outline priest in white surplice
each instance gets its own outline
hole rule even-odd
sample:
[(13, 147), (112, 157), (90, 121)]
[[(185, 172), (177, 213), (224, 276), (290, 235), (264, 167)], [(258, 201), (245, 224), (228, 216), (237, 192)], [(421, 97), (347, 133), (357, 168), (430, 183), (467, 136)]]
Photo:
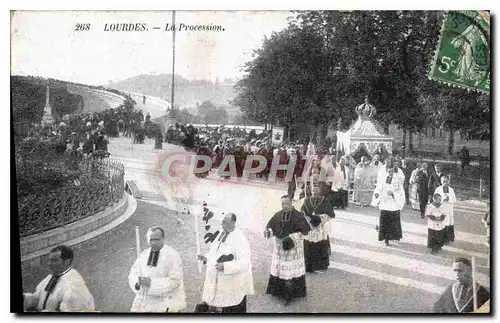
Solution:
[(235, 227), (237, 216), (233, 213), (226, 213), (222, 221), (222, 231), (218, 238), (212, 242), (208, 253), (204, 256), (198, 254), (198, 259), (202, 261), (206, 266), (206, 276), (203, 290), (202, 299), (210, 308), (209, 312), (232, 313), (246, 313), (247, 303), (247, 295), (252, 295), (254, 291), (251, 258), (251, 252), (249, 242), (241, 230)]
[(186, 308), (186, 304), (183, 280), (183, 272), (181, 259), (178, 253), (173, 249), (164, 243), (165, 237), (164, 230), (158, 226), (148, 229), (147, 236), (150, 247), (142, 252), (132, 267), (128, 278), (130, 287), (136, 295), (131, 310), (133, 312), (179, 312)]
[[(405, 176), (401, 168), (401, 161), (397, 159), (391, 157), (386, 159), (385, 164), (385, 165), (380, 168), (378, 174), (377, 179), (377, 183), (385, 181), (388, 175), (387, 168), (388, 165), (391, 165), (395, 167), (394, 178), (395, 181), (401, 182), (401, 185), (404, 185), (404, 182)], [(406, 195), (405, 198), (406, 200)]]
[(65, 245), (61, 245), (51, 250), (48, 257), (48, 265), (52, 273), (45, 278), (36, 288), (35, 293), (24, 293), (24, 307), (26, 311), (53, 312), (86, 312), (95, 310), (94, 300), (85, 283), (82, 277), (76, 270), (72, 268), (73, 252), (71, 248)]
[(237, 216), (233, 213), (227, 213), (222, 220), (222, 232), (217, 239), (211, 243), (209, 252), (204, 256), (198, 254), (198, 259), (203, 261), (206, 266), (206, 274), (202, 296), (202, 300), (210, 307), (209, 311), (225, 313), (246, 313), (246, 296), (254, 293), (250, 246), (247, 239), (241, 230), (235, 227)]
[(389, 245), (389, 241), (394, 240), (399, 241), (402, 237), (402, 233), (400, 213), (404, 206), (405, 202), (405, 197), (404, 193), (403, 182), (399, 180), (392, 161), (389, 161), (386, 167), (385, 174), (387, 174), (386, 178), (380, 178), (374, 191), (374, 195), (372, 201), (372, 206), (378, 206), (381, 212), (380, 215), (378, 229), (379, 233), (378, 238), (379, 241), (385, 241), (385, 245)]

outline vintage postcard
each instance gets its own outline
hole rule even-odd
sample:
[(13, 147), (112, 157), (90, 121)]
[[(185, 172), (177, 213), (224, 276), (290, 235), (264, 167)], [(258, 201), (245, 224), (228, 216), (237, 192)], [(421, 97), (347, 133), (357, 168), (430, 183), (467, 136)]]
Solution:
[(20, 296), (12, 300), (12, 312), (159, 313), (489, 313), (491, 286), (490, 276), (491, 100), (490, 15), (488, 11), (327, 11), (16, 11), (11, 11), (11, 100), (15, 201), (11, 209), (14, 243), (18, 243), (20, 279), (10, 283)]

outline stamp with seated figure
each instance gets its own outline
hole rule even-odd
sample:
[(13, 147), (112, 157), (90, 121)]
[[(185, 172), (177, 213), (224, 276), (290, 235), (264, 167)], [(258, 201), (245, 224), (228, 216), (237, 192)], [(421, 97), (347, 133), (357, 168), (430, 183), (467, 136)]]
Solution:
[(490, 93), (490, 13), (487, 11), (450, 11), (443, 22), (440, 37), (431, 67), (429, 78), (449, 85), (485, 93)]

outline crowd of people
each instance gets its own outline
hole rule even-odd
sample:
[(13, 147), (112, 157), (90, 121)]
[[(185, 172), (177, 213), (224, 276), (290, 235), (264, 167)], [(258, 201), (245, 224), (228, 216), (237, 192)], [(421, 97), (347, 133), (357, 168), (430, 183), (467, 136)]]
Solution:
[[(299, 142), (287, 144), (273, 145), (269, 132), (263, 132), (256, 139), (256, 134), (251, 135), (242, 128), (227, 129), (223, 127), (213, 128), (196, 128), (191, 125), (185, 126), (177, 124), (170, 129), (170, 138), (174, 143), (176, 138), (181, 138), (180, 142), (200, 155), (208, 156), (212, 161), (211, 168), (225, 172), (229, 171), (229, 165), (225, 164), (220, 167), (223, 160), (229, 156), (234, 157), (237, 179), (242, 178), (247, 158), (253, 155), (264, 157), (267, 162), (264, 169), (255, 174), (255, 179), (268, 180), (273, 160), (278, 158), (278, 165), (286, 166), (293, 162), (293, 174), (288, 183), (287, 195), (294, 201), (298, 190), (300, 200), (312, 196), (314, 186), (318, 184), (322, 196), (328, 196), (334, 208), (344, 209), (351, 203), (365, 207), (374, 206), (381, 208), (381, 219), (377, 228), (379, 232), (379, 239), (387, 244), (391, 241), (402, 239), (402, 233), (399, 213), (405, 206), (418, 212), (422, 219), (426, 219), (429, 231), (428, 246), (433, 254), (439, 252), (444, 245), (454, 241), (454, 224), (453, 205), (456, 201), (456, 195), (450, 184), (450, 176), (443, 172), (440, 164), (435, 164), (432, 170), (427, 162), (391, 157), (381, 144), (371, 155), (365, 152), (346, 155), (341, 151), (336, 151), (334, 146), (318, 148), (313, 142)], [(287, 174), (286, 170), (279, 169), (276, 174), (276, 179), (284, 181)], [(209, 176), (210, 171), (195, 174), (201, 178)], [(321, 174), (325, 174), (330, 180), (318, 180)], [(214, 175), (229, 179), (226, 173)], [(199, 160), (197, 167), (201, 168), (205, 162)], [(305, 170), (308, 158), (313, 161)], [(394, 176), (394, 183), (390, 182)]]
[(249, 142), (254, 139), (257, 140), (262, 140), (270, 138), (271, 131), (263, 131), (258, 135), (255, 130), (246, 131), (248, 130), (236, 126), (232, 128), (223, 125), (215, 127), (195, 127), (191, 124), (187, 125), (176, 123), (167, 128), (165, 132), (165, 141), (167, 142), (181, 145), (188, 149), (195, 151), (203, 146), (212, 148), (221, 141), (237, 141), (241, 144), (242, 143)]
[[(291, 199), (286, 195), (281, 198), (282, 209), (274, 214), (266, 225), (264, 237), (273, 241), (272, 261), (266, 293), (283, 299), (286, 306), (296, 298), (307, 296), (306, 273), (329, 268), (329, 242), (325, 224), (335, 217), (331, 199), (327, 196), (322, 196), (319, 185), (314, 185), (311, 197), (306, 197), (300, 212), (293, 207)], [(205, 267), (205, 278), (201, 295), (202, 302), (195, 306), (194, 312), (215, 313), (247, 313), (247, 296), (255, 294), (252, 270), (251, 247), (245, 234), (237, 226), (237, 216), (233, 213), (226, 213), (221, 222), (221, 234), (211, 244), (207, 254), (198, 254), (197, 258)], [(165, 242), (165, 230), (155, 225), (146, 231), (149, 248), (138, 252), (138, 256), (131, 267), (128, 277), (129, 286), (135, 295), (131, 308), (131, 312), (151, 312), (176, 313), (186, 311), (187, 304), (184, 283), (183, 261), (179, 253)], [(48, 263), (51, 273), (38, 284), (34, 292), (23, 294), (25, 311), (47, 312), (96, 311), (96, 306), (93, 296), (81, 275), (72, 266), (74, 256), (71, 247), (62, 245), (50, 250)], [(440, 313), (469, 313), (475, 311), (474, 303), (480, 308), (489, 302), (490, 294), (484, 287), (473, 282), (471, 261), (460, 257), (453, 261), (452, 268), (456, 278), (433, 305), (433, 311)], [(387, 168), (388, 180), (379, 185), (375, 194), (379, 194), (384, 209), (391, 209), (391, 202), (384, 195), (398, 195), (396, 191), (389, 193), (397, 184), (398, 180), (393, 168)], [(440, 205), (428, 208), (430, 216)], [(402, 200), (394, 197), (396, 208)], [(388, 210), (386, 215), (391, 216), (392, 211)]]
[[(427, 218), (426, 211), (429, 205), (443, 204), (452, 206), (456, 201), (454, 190), (450, 186), (450, 177), (443, 172), (440, 164), (435, 164), (431, 171), (427, 162), (397, 158), (390, 158), (388, 153), (381, 144), (373, 154), (345, 155), (331, 147), (320, 149), (312, 141), (307, 144), (298, 142), (273, 146), (268, 134), (261, 134), (261, 138), (252, 138), (244, 130), (238, 129), (211, 128), (199, 129), (192, 126), (185, 127), (176, 125), (177, 132), (193, 134), (192, 138), (185, 141), (193, 144), (198, 155), (205, 155), (212, 159), (212, 169), (218, 169), (224, 159), (228, 156), (234, 156), (237, 178), (242, 178), (247, 156), (258, 155), (267, 159), (266, 168), (254, 175), (258, 179), (268, 179), (273, 159), (277, 158), (280, 165), (295, 164), (292, 180), (288, 181), (288, 194), (293, 201), (298, 190), (301, 199), (312, 195), (312, 185), (323, 171), (332, 179), (328, 182), (323, 181), (319, 183), (323, 195), (330, 195), (335, 208), (345, 208), (350, 203), (366, 207), (374, 204), (374, 196), (380, 187), (383, 176), (387, 174), (387, 167), (391, 164), (401, 185), (403, 201), (399, 211), (404, 205), (419, 212), (422, 219)], [(437, 246), (430, 249), (436, 252), (445, 244), (454, 241), (454, 232), (453, 207), (448, 211), (450, 214), (443, 223), (443, 236)], [(276, 176), (278, 180), (285, 180), (286, 171), (278, 170)], [(308, 158), (312, 158), (312, 165), (305, 169)], [(196, 176), (205, 177), (209, 175), (208, 171)], [(442, 227), (429, 224), (429, 229)], [(438, 198), (435, 194), (441, 195), (441, 201), (437, 202)], [(228, 165), (225, 165), (224, 171), (228, 171)], [(198, 161), (200, 168), (203, 162)], [(310, 180), (303, 181), (304, 177)], [(231, 130), (237, 133), (230, 133)]]
[(117, 137), (122, 136), (134, 138), (134, 143), (142, 143), (148, 130), (148, 125), (151, 124), (149, 113), (145, 118), (142, 112), (131, 108), (119, 107), (115, 109), (110, 109), (100, 112), (75, 114), (67, 116), (50, 127), (41, 129), (42, 126), (38, 126), (32, 129), (25, 138), (37, 138), (43, 141), (47, 141), (52, 143), (62, 151), (66, 151), (69, 156), (76, 156), (80, 157), (84, 156), (105, 157), (109, 156), (108, 147), (109, 141), (109, 137)]
[[(453, 206), (456, 201), (455, 191), (450, 186), (449, 176), (443, 172), (438, 163), (431, 172), (426, 162), (416, 162), (414, 168), (408, 160), (390, 157), (381, 146), (371, 155), (344, 155), (333, 148), (319, 149), (312, 143), (294, 143), (272, 147), (269, 132), (251, 135), (242, 129), (201, 129), (177, 124), (167, 130), (165, 139), (170, 142), (179, 143), (201, 155), (209, 156), (212, 160), (212, 167), (217, 168), (226, 156), (233, 155), (236, 162), (237, 177), (241, 178), (247, 156), (260, 155), (268, 160), (268, 167), (256, 174), (257, 178), (266, 179), (270, 174), (269, 166), (276, 157), (281, 165), (295, 163), (292, 180), (288, 182), (288, 193), (281, 198), (282, 208), (269, 219), (263, 235), (273, 243), (272, 261), (266, 293), (283, 299), (285, 305), (307, 295), (306, 274), (327, 270), (330, 264), (330, 244), (328, 222), (335, 218), (335, 209), (343, 209), (353, 202), (360, 205), (377, 207), (380, 211), (377, 239), (388, 245), (403, 238), (400, 212), (406, 205), (414, 209), (421, 218), (426, 220), (428, 229), (427, 246), (434, 255), (446, 244), (454, 241), (454, 223)], [(247, 296), (254, 294), (250, 245), (244, 233), (236, 227), (237, 217), (233, 212), (223, 215), (220, 235), (211, 243), (208, 253), (196, 255), (206, 268), (205, 280), (201, 297), (202, 303), (196, 306), (195, 312), (247, 313)], [(139, 312), (180, 312), (186, 310), (182, 261), (178, 252), (165, 243), (165, 231), (159, 227), (151, 227), (147, 233), (149, 248), (141, 252), (131, 269), (128, 279), (131, 290), (136, 294), (130, 311)], [(82, 278), (71, 266), (73, 256), (69, 247), (54, 248), (49, 256), (52, 273), (38, 285), (34, 294), (25, 293), (25, 308), (40, 311), (95, 311), (94, 301)], [(474, 311), (471, 299), (476, 294), (479, 307), (489, 300), (489, 292), (480, 285), (475, 294), (471, 288), (472, 265), (466, 258), (457, 258), (453, 263), (456, 280), (441, 296), (434, 306), (434, 312), (466, 313)], [(293, 205), (297, 189), (301, 207), (297, 210)], [(286, 179), (286, 171), (278, 170), (277, 179)], [(308, 157), (313, 163), (306, 164)], [(209, 176), (206, 171), (201, 177)]]

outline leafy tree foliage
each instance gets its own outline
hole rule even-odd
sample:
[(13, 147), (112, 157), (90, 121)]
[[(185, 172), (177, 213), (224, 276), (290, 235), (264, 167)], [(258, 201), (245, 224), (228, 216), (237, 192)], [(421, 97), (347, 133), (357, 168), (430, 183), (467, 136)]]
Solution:
[(225, 109), (216, 107), (211, 101), (203, 101), (198, 107), (198, 114), (200, 118), (203, 123), (212, 124), (227, 124), (228, 118), (227, 112)]
[(339, 121), (339, 128), (344, 129), (350, 126), (356, 116), (353, 108), (364, 101), (366, 95), (377, 108), (376, 120), (388, 127), (389, 123), (395, 124), (405, 131), (416, 132), (429, 125), (443, 126), (450, 131), (460, 130), (470, 133), (478, 133), (484, 138), (489, 138), (490, 120), (490, 102), (485, 95), (480, 95), (442, 85), (427, 78), (445, 12), (433, 11), (299, 11), (290, 23), (288, 28), (265, 39), (261, 48), (254, 53), (254, 58), (245, 65), (246, 76), (237, 84), (238, 95), (235, 101), (246, 117), (257, 122), (290, 125), (311, 124), (325, 128), (326, 123)]

